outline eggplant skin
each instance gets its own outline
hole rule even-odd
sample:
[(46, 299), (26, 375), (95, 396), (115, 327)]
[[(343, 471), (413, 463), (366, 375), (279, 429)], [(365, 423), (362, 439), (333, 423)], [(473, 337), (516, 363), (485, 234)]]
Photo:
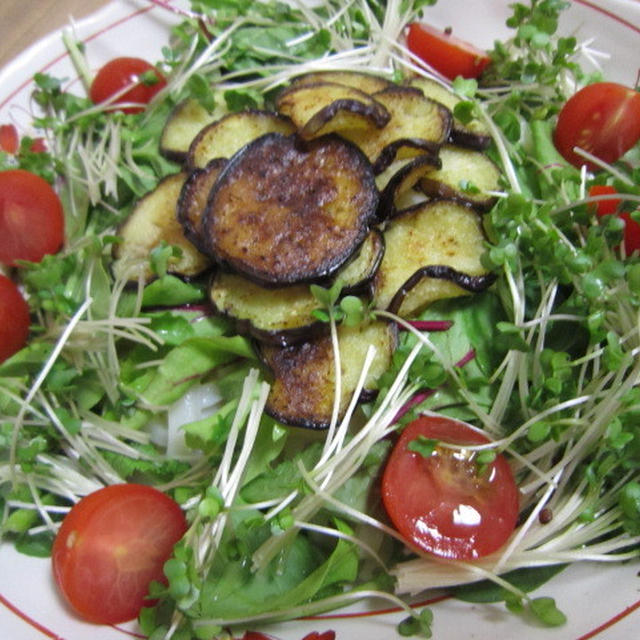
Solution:
[[(376, 307), (389, 310), (389, 306), (394, 299), (394, 312), (403, 317), (410, 317), (438, 299), (468, 294), (472, 291), (473, 278), (480, 276), (479, 283), (491, 283), (490, 279), (483, 278), (489, 274), (482, 262), (482, 257), (486, 249), (481, 215), (472, 208), (456, 201), (443, 199), (425, 202), (400, 212), (388, 221), (384, 234), (387, 249), (372, 285), (372, 296)], [(456, 272), (472, 279), (465, 279), (462, 275), (451, 277)]]
[(136, 203), (132, 211), (117, 231), (122, 241), (114, 245), (112, 270), (115, 276), (136, 284), (141, 278), (148, 283), (157, 277), (151, 270), (149, 259), (150, 252), (163, 242), (180, 248), (182, 254), (176, 261), (169, 264), (168, 273), (187, 279), (197, 277), (212, 268), (212, 260), (197, 249), (185, 235), (176, 213), (179, 196), (188, 175), (183, 171), (165, 177), (149, 192)]
[(375, 218), (379, 197), (372, 168), (364, 154), (354, 145), (335, 135), (324, 136), (305, 143), (295, 136), (269, 133), (252, 142), (231, 158), (210, 193), (203, 220), (203, 235), (210, 253), (218, 262), (264, 286), (275, 286), (317, 281), (329, 277), (353, 256), (369, 232), (369, 225)]
[(298, 133), (302, 138), (309, 139), (332, 133), (342, 133), (346, 130), (360, 130), (366, 133), (386, 126), (391, 116), (384, 106), (367, 93), (342, 83), (326, 82), (292, 84), (281, 92), (276, 101), (277, 109), (291, 118), (298, 129)]
[[(330, 336), (323, 336), (286, 348), (277, 348), (261, 345), (260, 356), (273, 375), (273, 381), (265, 409), (266, 413), (283, 424), (312, 429), (327, 429), (331, 424), (335, 394), (335, 370), (332, 340)], [(392, 356), (397, 344), (397, 325), (390, 322), (377, 321), (352, 327), (339, 326), (338, 333), (341, 367), (341, 381), (339, 419), (344, 416), (356, 388), (369, 346), (374, 345), (376, 350), (363, 390), (358, 398), (358, 402), (369, 401), (376, 395), (375, 382), (390, 365)]]
[[(454, 199), (471, 206), (482, 212), (489, 211), (496, 201), (498, 196), (492, 195), (500, 189), (501, 172), (497, 165), (485, 154), (479, 151), (468, 149), (454, 145), (446, 144), (440, 149), (439, 156), (441, 163), (441, 168), (425, 175), (418, 181), (419, 189), (430, 197)], [(460, 186), (466, 179), (479, 189), (477, 193), (463, 190)]]
[(390, 313), (400, 314), (403, 304), (421, 282), (429, 278), (447, 281), (469, 293), (479, 293), (490, 287), (496, 280), (497, 276), (493, 273), (489, 273), (478, 275), (471, 275), (460, 272), (447, 265), (430, 265), (421, 268), (412, 275), (395, 294), (387, 308)]
[(264, 288), (239, 275), (218, 270), (211, 279), (210, 298), (215, 310), (234, 321), (238, 333), (251, 336), (262, 342), (279, 346), (289, 346), (329, 331), (329, 324), (315, 319), (311, 312), (318, 307), (318, 303), (312, 294), (308, 285), (295, 285), (272, 289)]
[[(476, 118), (472, 119), (469, 123), (464, 124), (454, 117), (452, 123), (450, 135), (450, 141), (459, 146), (480, 151), (486, 150), (490, 146), (492, 138), (489, 130), (483, 122)], [(425, 96), (441, 104), (453, 113), (457, 104), (464, 100), (450, 88), (431, 78), (418, 76), (407, 81), (410, 86), (420, 89)]]
[(296, 86), (321, 83), (331, 83), (345, 85), (363, 92), (370, 95), (393, 86), (393, 82), (373, 73), (357, 71), (341, 70), (322, 70), (320, 71), (310, 72), (294, 77), (291, 82), (291, 86)]
[[(218, 269), (212, 276), (209, 291), (210, 299), (215, 310), (232, 321), (238, 333), (250, 336), (264, 343), (284, 347), (308, 340), (314, 337), (327, 334), (330, 329), (329, 323), (318, 320), (313, 313), (320, 305), (307, 284), (290, 285), (276, 288), (263, 287), (240, 275)], [(381, 231), (372, 230), (363, 243), (356, 258), (338, 271), (335, 278), (342, 284), (341, 295), (366, 293), (384, 254), (384, 240)]]
[(183, 228), (185, 237), (193, 243), (201, 252), (206, 253), (207, 249), (202, 234), (202, 216), (205, 209), (209, 193), (227, 162), (225, 158), (217, 158), (210, 161), (205, 168), (193, 170), (188, 176), (180, 192), (177, 205), (177, 218)]
[(435, 153), (448, 138), (451, 131), (452, 113), (442, 105), (428, 98), (418, 89), (401, 86), (394, 86), (377, 93), (372, 96), (384, 106), (391, 116), (386, 126), (375, 130), (357, 130), (341, 131), (342, 135), (356, 144), (365, 154), (373, 165), (376, 174), (382, 173), (393, 161), (428, 153)]
[(380, 230), (372, 229), (360, 248), (354, 259), (342, 267), (336, 274), (336, 280), (340, 280), (342, 286), (341, 295), (353, 295), (366, 294), (383, 258), (385, 250), (384, 236)]
[(241, 111), (229, 113), (205, 127), (194, 137), (189, 148), (186, 159), (187, 166), (193, 169), (206, 167), (213, 158), (229, 158), (247, 144), (266, 133), (277, 132), (287, 135), (292, 134), (296, 131), (295, 126), (287, 116), (271, 111), (256, 109), (248, 109)]

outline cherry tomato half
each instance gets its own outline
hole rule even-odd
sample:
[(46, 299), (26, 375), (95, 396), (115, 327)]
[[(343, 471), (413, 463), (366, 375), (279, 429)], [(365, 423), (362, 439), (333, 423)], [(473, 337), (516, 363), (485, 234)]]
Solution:
[(28, 337), (30, 321), (29, 308), (17, 287), (9, 278), (0, 274), (0, 362), (4, 361), (25, 346)]
[(114, 624), (135, 618), (142, 607), (150, 603), (146, 598), (150, 581), (165, 581), (162, 567), (171, 554), (173, 547), (186, 531), (186, 521), (181, 509), (171, 498), (154, 488), (138, 484), (117, 484), (99, 490), (85, 497), (73, 507), (64, 519), (53, 545), (52, 561), (55, 580), (66, 599), (75, 611), (88, 621), (105, 624)]
[(409, 449), (410, 442), (422, 437), (453, 445), (475, 445), (489, 443), (486, 437), (466, 424), (448, 418), (421, 416), (409, 424), (401, 434), (387, 462), (382, 479), (382, 497), (385, 508), (393, 524), (410, 545), (439, 557), (451, 559), (475, 559), (494, 552), (504, 544), (515, 528), (519, 510), (518, 490), (508, 463), (500, 453), (484, 469), (480, 469), (468, 450), (437, 446), (430, 456)]
[[(132, 57), (119, 57), (110, 61), (99, 70), (92, 82), (90, 89), (90, 98), (95, 105), (109, 100), (118, 94), (114, 101), (114, 108), (118, 108), (125, 113), (137, 113), (143, 111), (145, 107), (151, 100), (166, 84), (166, 80), (158, 70), (143, 59)], [(126, 103), (135, 103), (141, 106), (118, 107), (118, 105)], [(127, 87), (132, 87), (128, 90), (124, 91)]]
[[(601, 200), (596, 203), (596, 215), (600, 217), (617, 214), (625, 223), (623, 238), (625, 253), (628, 256), (634, 252), (640, 250), (640, 224), (632, 219), (629, 212), (617, 212), (621, 202), (621, 198), (613, 198), (605, 200)], [(589, 196), (614, 195), (618, 193), (614, 186), (608, 185), (592, 185), (589, 189)]]
[(16, 266), (16, 260), (25, 260), (35, 262), (40, 262), (45, 255), (57, 252), (63, 243), (64, 229), (64, 218), (62, 205), (58, 196), (50, 185), (42, 178), (23, 169), (13, 169), (0, 172), (0, 262), (10, 266)]
[(407, 34), (407, 46), (411, 52), (445, 77), (452, 80), (459, 76), (466, 78), (478, 78), (490, 62), (490, 58), (486, 52), (463, 40), (454, 36), (448, 31), (442, 31), (424, 23), (409, 23)]
[(590, 170), (597, 170), (598, 166), (575, 153), (574, 148), (579, 147), (607, 163), (615, 162), (640, 140), (640, 93), (632, 89), (616, 83), (608, 82), (598, 82), (582, 88), (567, 101), (559, 113), (554, 135), (554, 143), (561, 155), (570, 163), (578, 168), (585, 164)]

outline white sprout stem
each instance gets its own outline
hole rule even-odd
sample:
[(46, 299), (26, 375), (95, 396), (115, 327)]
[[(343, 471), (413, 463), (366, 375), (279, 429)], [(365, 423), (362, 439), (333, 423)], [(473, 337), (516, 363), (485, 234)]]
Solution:
[(18, 413), (15, 425), (13, 430), (9, 455), (9, 465), (11, 469), (15, 468), (16, 462), (18, 438), (25, 415), (33, 400), (53, 366), (79, 321), (92, 303), (92, 299), (88, 297), (80, 306), (72, 317), (59, 338), (54, 347), (51, 354), (43, 366), (30, 389)]
[(351, 419), (357, 405), (361, 393), (364, 388), (368, 374), (376, 354), (376, 350), (373, 345), (369, 345), (366, 353), (365, 358), (355, 390), (352, 394), (350, 402), (337, 433), (331, 434), (326, 439), (323, 453), (316, 467), (319, 468), (328, 461), (330, 457), (340, 450), (345, 440)]
[(341, 366), (340, 347), (337, 333), (337, 329), (335, 320), (332, 316), (330, 319), (330, 334), (332, 346), (334, 375), (334, 397), (329, 428), (325, 440), (323, 455), (325, 455), (330, 445), (333, 440), (339, 416), (341, 401), (341, 395), (342, 377)]
[(521, 543), (535, 522), (537, 522), (541, 511), (547, 503), (556, 488), (559, 475), (550, 483), (542, 497), (528, 516), (526, 520), (516, 531), (506, 546), (500, 552), (500, 556), (493, 569), (496, 573), (500, 573), (503, 567), (508, 561), (511, 556)]
[[(211, 485), (217, 487), (223, 499), (224, 507), (218, 515), (210, 522), (205, 524), (198, 536), (200, 543), (196, 550), (197, 558), (197, 566), (201, 569), (208, 566), (217, 550), (227, 522), (229, 511), (235, 499), (256, 438), (269, 391), (269, 384), (258, 382), (258, 370), (252, 369), (245, 379), (241, 396), (223, 454), (223, 459)], [(233, 468), (232, 462), (239, 433), (246, 420), (246, 425), (243, 443)], [(255, 389), (259, 385), (258, 394), (255, 398)], [(196, 521), (192, 527), (198, 527), (200, 522)]]
[[(315, 468), (312, 473), (315, 482), (321, 482), (327, 475), (332, 474), (330, 484), (324, 490), (328, 492), (334, 491), (356, 472), (370, 448), (374, 443), (386, 435), (398, 412), (416, 389), (405, 386), (409, 368), (422, 348), (422, 344), (418, 343), (414, 346), (380, 405), (366, 423), (350, 441), (321, 466)], [(272, 537), (259, 547), (253, 555), (253, 565), (256, 570), (267, 566), (279, 551), (296, 533), (296, 529), (292, 527), (279, 537)], [(292, 509), (294, 520), (308, 521), (323, 503), (323, 496), (313, 493), (306, 496)]]
[(232, 619), (224, 618), (204, 618), (197, 620), (192, 623), (195, 628), (202, 626), (217, 625), (217, 626), (240, 625), (251, 623), (295, 619), (316, 614), (346, 606), (346, 605), (364, 600), (370, 600), (374, 599), (389, 603), (400, 610), (404, 611), (409, 615), (413, 615), (413, 610), (404, 600), (388, 592), (369, 590), (359, 590), (355, 590), (338, 595), (313, 601), (285, 609), (267, 612), (260, 614)]
[[(375, 349), (373, 345), (369, 345), (365, 358), (357, 385), (352, 395), (349, 406), (342, 420), (340, 427), (335, 434), (328, 434), (326, 438), (323, 452), (320, 459), (317, 464), (314, 471), (321, 470), (326, 463), (341, 449), (347, 434), (352, 415), (357, 405), (359, 396), (364, 386), (370, 367), (375, 356)], [(298, 495), (298, 491), (292, 491), (277, 505), (265, 515), (265, 521), (269, 520), (279, 513), (292, 503)], [(333, 471), (329, 471), (324, 477), (323, 487), (330, 481)], [(339, 360), (337, 364), (339, 366)]]

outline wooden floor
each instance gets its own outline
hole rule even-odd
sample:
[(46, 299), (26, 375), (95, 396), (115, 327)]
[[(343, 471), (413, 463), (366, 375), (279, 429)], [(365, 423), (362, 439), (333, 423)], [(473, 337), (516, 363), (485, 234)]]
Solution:
[(107, 4), (109, 0), (0, 0), (0, 69), (24, 49), (43, 36), (68, 24), (70, 16), (78, 20)]

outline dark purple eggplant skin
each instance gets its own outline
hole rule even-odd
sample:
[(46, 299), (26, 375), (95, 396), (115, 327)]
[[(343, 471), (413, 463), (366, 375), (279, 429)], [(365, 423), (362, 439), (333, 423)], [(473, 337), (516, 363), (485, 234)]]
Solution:
[[(425, 165), (431, 168), (437, 169), (441, 169), (441, 162), (438, 157), (437, 151), (418, 156), (411, 162), (403, 167), (392, 177), (384, 188), (381, 193), (378, 211), (378, 221), (382, 222), (393, 217), (396, 211), (396, 207), (394, 203), (396, 194), (396, 190), (408, 174), (418, 165)], [(419, 181), (420, 180), (416, 180), (416, 185)]]
[(378, 246), (378, 250), (376, 258), (371, 266), (368, 275), (359, 281), (349, 285), (345, 285), (341, 291), (341, 295), (367, 295), (370, 290), (370, 285), (374, 278), (384, 256), (385, 248), (385, 241), (382, 232), (378, 229), (373, 229), (372, 231), (375, 235)]
[[(201, 252), (208, 254), (208, 248), (202, 236), (202, 218), (208, 197), (208, 192), (227, 162), (225, 158), (217, 158), (210, 161), (205, 168), (192, 170), (182, 188), (177, 205), (177, 217), (183, 228), (184, 234)], [(197, 200), (203, 203), (198, 212), (193, 201), (196, 196), (196, 190), (206, 188), (207, 192), (204, 198), (201, 197)]]
[(474, 133), (462, 127), (456, 127), (454, 122), (450, 135), (450, 140), (453, 144), (470, 149), (480, 151), (485, 151), (490, 147), (492, 140), (491, 136)]
[(312, 137), (329, 121), (342, 111), (347, 111), (351, 113), (360, 114), (371, 119), (375, 127), (380, 128), (384, 127), (388, 122), (390, 117), (386, 110), (373, 111), (370, 106), (353, 100), (345, 99), (340, 99), (333, 102), (314, 115), (304, 126), (300, 132), (303, 138)]
[[(389, 121), (391, 116), (385, 107), (381, 104), (377, 103), (371, 94), (367, 94), (354, 87), (350, 87), (354, 94), (354, 98), (339, 98), (323, 107), (310, 118), (301, 128), (302, 138), (311, 137), (323, 126), (329, 122), (341, 111), (361, 115), (371, 122), (375, 128), (383, 128)], [(276, 100), (278, 105), (285, 101), (288, 95), (303, 88), (314, 90), (325, 85), (339, 85), (340, 83), (319, 81), (321, 82), (294, 83), (283, 90)], [(360, 94), (362, 101), (356, 98)]]
[(384, 147), (378, 157), (374, 160), (373, 165), (374, 173), (377, 175), (381, 173), (391, 165), (395, 159), (400, 149), (404, 148), (408, 148), (416, 150), (416, 156), (425, 154), (431, 157), (436, 156), (441, 145), (437, 143), (420, 138), (406, 138), (399, 139)]
[(397, 314), (405, 298), (408, 294), (423, 278), (427, 277), (448, 280), (466, 291), (473, 293), (479, 293), (487, 289), (496, 281), (497, 277), (494, 273), (489, 273), (476, 276), (471, 275), (460, 272), (447, 265), (429, 265), (418, 270), (411, 276), (406, 281), (393, 297), (387, 308), (390, 313)]

